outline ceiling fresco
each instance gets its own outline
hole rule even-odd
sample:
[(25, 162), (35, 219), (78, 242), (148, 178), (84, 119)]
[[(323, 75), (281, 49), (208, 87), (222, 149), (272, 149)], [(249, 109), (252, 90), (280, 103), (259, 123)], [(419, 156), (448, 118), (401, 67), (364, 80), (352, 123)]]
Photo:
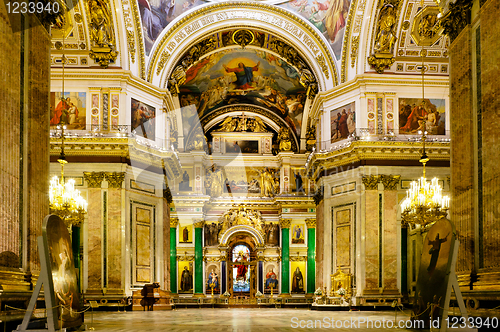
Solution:
[[(264, 3), (269, 3), (293, 12), (311, 23), (326, 40), (331, 47), (336, 58), (340, 59), (345, 27), (350, 4), (351, 0), (267, 0), (257, 2)], [(153, 45), (162, 31), (177, 17), (183, 13), (204, 4), (222, 1), (218, 0), (138, 0), (138, 4), (140, 12), (142, 23), (146, 55), (149, 55)]]
[(273, 53), (261, 50), (250, 48), (243, 49), (239, 47), (226, 49), (208, 55), (195, 62), (186, 72), (186, 80), (179, 88), (179, 100), (183, 109), (182, 113), (184, 135), (188, 134), (199, 122), (203, 118), (220, 108), (232, 105), (253, 105), (262, 107), (271, 111), (285, 121), (289, 128), (299, 137), (306, 98), (306, 89), (300, 82), (300, 76), (298, 71)]

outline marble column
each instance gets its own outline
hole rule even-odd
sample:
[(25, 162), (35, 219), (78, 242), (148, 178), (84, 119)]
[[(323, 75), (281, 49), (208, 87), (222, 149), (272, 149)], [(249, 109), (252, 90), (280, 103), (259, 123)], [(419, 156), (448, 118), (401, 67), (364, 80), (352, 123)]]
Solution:
[(170, 289), (171, 293), (177, 293), (177, 250), (176, 245), (177, 237), (176, 235), (177, 231), (177, 227), (179, 223), (179, 218), (170, 218)]
[(290, 291), (290, 287), (289, 282), (290, 284), (289, 249), (289, 244), (290, 238), (289, 240), (290, 231), (291, 219), (281, 219), (280, 223), (282, 231), (282, 255), (281, 260), (282, 264), (281, 271), (281, 295), (289, 295)]
[(328, 281), (324, 284), (324, 257), (325, 252), (324, 243), (325, 226), (324, 225), (324, 200), (323, 191), (321, 188), (313, 197), (316, 204), (316, 235), (317, 233), (316, 242), (316, 259), (315, 257), (316, 276), (315, 278), (316, 284), (315, 288), (319, 288), (323, 289), (324, 286), (328, 286)]
[(379, 217), (379, 201), (378, 184), (380, 180), (380, 176), (374, 175), (369, 176), (363, 176), (362, 181), (365, 186), (365, 268), (365, 286), (363, 293), (367, 295), (372, 294), (379, 294)]
[(107, 234), (104, 234), (107, 242), (107, 251), (105, 254), (107, 257), (106, 274), (108, 279), (107, 286), (107, 293), (118, 294), (124, 294), (124, 290), (122, 280), (123, 271), (122, 270), (122, 212), (122, 199), (123, 189), (122, 188), (125, 176), (125, 172), (110, 172), (103, 174), (108, 183), (108, 211)]
[(101, 185), (104, 178), (104, 172), (84, 172), (84, 178), (87, 183), (88, 193), (88, 253), (87, 258), (88, 272), (88, 284), (86, 293), (102, 295), (102, 220), (102, 206)]
[(194, 225), (195, 229), (195, 264), (194, 287), (194, 291), (195, 295), (203, 295), (204, 291), (203, 274), (203, 243), (202, 238), (203, 232), (204, 220), (199, 219), (195, 219)]
[(162, 250), (163, 260), (161, 260), (163, 265), (163, 284), (162, 286), (164, 290), (169, 291), (171, 290), (170, 279), (171, 281), (171, 274), (177, 270), (171, 270), (171, 259), (170, 255), (171, 247), (171, 236), (170, 211), (169, 206), (172, 201), (172, 196), (169, 187), (163, 190), (163, 241), (163, 245)]
[(397, 263), (398, 249), (398, 239), (397, 234), (399, 226), (397, 219), (397, 211), (398, 207), (397, 194), (397, 187), (400, 181), (401, 175), (381, 175), (381, 181), (384, 187), (383, 200), (384, 213), (383, 232), (383, 294), (400, 294), (397, 285), (397, 273), (398, 267)]
[(315, 231), (316, 223), (316, 219), (305, 219), (308, 231), (307, 232), (307, 242), (308, 246), (307, 253), (307, 293), (312, 295), (315, 291), (315, 272), (316, 274), (315, 267), (316, 269), (315, 262), (315, 252), (316, 236)]

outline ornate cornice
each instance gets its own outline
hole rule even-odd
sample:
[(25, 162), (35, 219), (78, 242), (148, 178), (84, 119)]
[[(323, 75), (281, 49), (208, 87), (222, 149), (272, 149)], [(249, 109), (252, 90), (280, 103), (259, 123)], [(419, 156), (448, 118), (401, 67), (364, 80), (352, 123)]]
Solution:
[(83, 172), (84, 178), (87, 182), (87, 187), (90, 188), (101, 188), (102, 182), (104, 179), (104, 172)]
[(176, 217), (172, 218), (171, 216), (170, 221), (170, 228), (176, 228), (179, 223), (179, 218), (174, 218)]
[(368, 176), (364, 176), (362, 177), (362, 181), (365, 186), (365, 190), (377, 190), (378, 188), (378, 184), (380, 181), (380, 176), (378, 175), (372, 175)]
[(111, 188), (122, 188), (122, 186), (125, 176), (125, 172), (108, 172), (103, 174), (105, 178), (108, 182), (108, 187)]
[(316, 218), (308, 218), (306, 219), (305, 220), (308, 229), (312, 228), (316, 228)]
[(289, 259), (290, 262), (306, 262), (307, 260), (307, 256), (290, 256)]
[(285, 228), (290, 228), (291, 223), (291, 219), (287, 219), (283, 218), (281, 219), (280, 220), (280, 225), (282, 229)]
[(203, 227), (205, 223), (206, 222), (202, 219), (194, 219), (193, 222), (195, 228), (203, 228)]
[(319, 186), (313, 196), (314, 201), (316, 205), (319, 205), (324, 198), (324, 186)]
[(166, 199), (167, 203), (169, 203), (169, 204), (173, 202), (173, 197), (171, 191), (169, 187), (168, 187), (164, 189), (163, 190), (163, 198)]
[(401, 176), (402, 175), (381, 175), (381, 181), (384, 186), (384, 190), (397, 190), (397, 186), (399, 183)]
[(449, 36), (451, 43), (469, 23), (470, 25), (471, 17), (471, 9), (474, 1), (466, 0), (456, 0), (456, 2), (454, 3), (449, 2), (449, 10), (441, 19), (441, 24), (444, 29), (443, 33)]

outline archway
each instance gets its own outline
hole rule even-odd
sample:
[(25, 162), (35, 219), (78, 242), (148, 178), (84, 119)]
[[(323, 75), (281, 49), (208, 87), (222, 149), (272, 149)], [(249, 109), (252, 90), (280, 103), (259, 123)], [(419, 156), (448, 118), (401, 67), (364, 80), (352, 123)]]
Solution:
[(257, 288), (257, 241), (252, 235), (245, 231), (240, 232), (235, 232), (228, 243), (228, 262), (227, 266), (228, 286), (228, 290), (232, 299), (243, 299), (254, 298)]

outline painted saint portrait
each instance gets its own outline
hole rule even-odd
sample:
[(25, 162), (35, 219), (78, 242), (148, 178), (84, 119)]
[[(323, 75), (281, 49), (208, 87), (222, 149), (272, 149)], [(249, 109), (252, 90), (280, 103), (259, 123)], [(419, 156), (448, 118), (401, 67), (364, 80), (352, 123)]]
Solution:
[(265, 283), (264, 292), (266, 294), (270, 294), (272, 288), (272, 293), (274, 294), (278, 294), (279, 292), (279, 282), (277, 273), (278, 273), (277, 267), (273, 264), (268, 264), (266, 267)]
[(67, 130), (86, 130), (86, 92), (65, 92), (63, 97), (61, 92), (51, 92), (50, 97), (50, 125), (52, 129), (59, 125), (65, 125)]
[(131, 117), (132, 121), (131, 130), (137, 135), (151, 140), (155, 140), (155, 108), (149, 105), (132, 98), (131, 101)]
[(296, 225), (293, 226), (292, 231), (292, 244), (304, 244), (305, 242), (304, 231), (304, 227), (305, 226), (296, 224)]
[(443, 217), (433, 225), (429, 230), (423, 244), (421, 258), (416, 287), (414, 313), (418, 315), (425, 321), (428, 321), (430, 316), (435, 320), (439, 316), (439, 312), (430, 312), (426, 309), (428, 303), (434, 303), (443, 309), (447, 289), (453, 250), (456, 240), (453, 227), (450, 221)]
[(425, 129), (429, 135), (446, 135), (445, 122), (445, 99), (424, 99), (424, 100), (416, 98), (399, 98), (399, 134), (416, 134), (424, 128), (424, 119), (425, 121)]
[(331, 131), (331, 143), (348, 138), (351, 134), (355, 132), (356, 127), (355, 106), (355, 101), (349, 104), (335, 109), (330, 112)]
[(210, 265), (207, 267), (206, 284), (206, 294), (208, 295), (212, 293), (212, 288), (214, 294), (219, 294), (220, 292), (219, 270), (217, 266), (215, 265)]
[(193, 262), (180, 261), (178, 262), (179, 284), (179, 293), (192, 293), (193, 291)]
[(294, 293), (305, 293), (305, 262), (293, 262), (291, 265), (292, 276), (291, 288), (291, 292)]

